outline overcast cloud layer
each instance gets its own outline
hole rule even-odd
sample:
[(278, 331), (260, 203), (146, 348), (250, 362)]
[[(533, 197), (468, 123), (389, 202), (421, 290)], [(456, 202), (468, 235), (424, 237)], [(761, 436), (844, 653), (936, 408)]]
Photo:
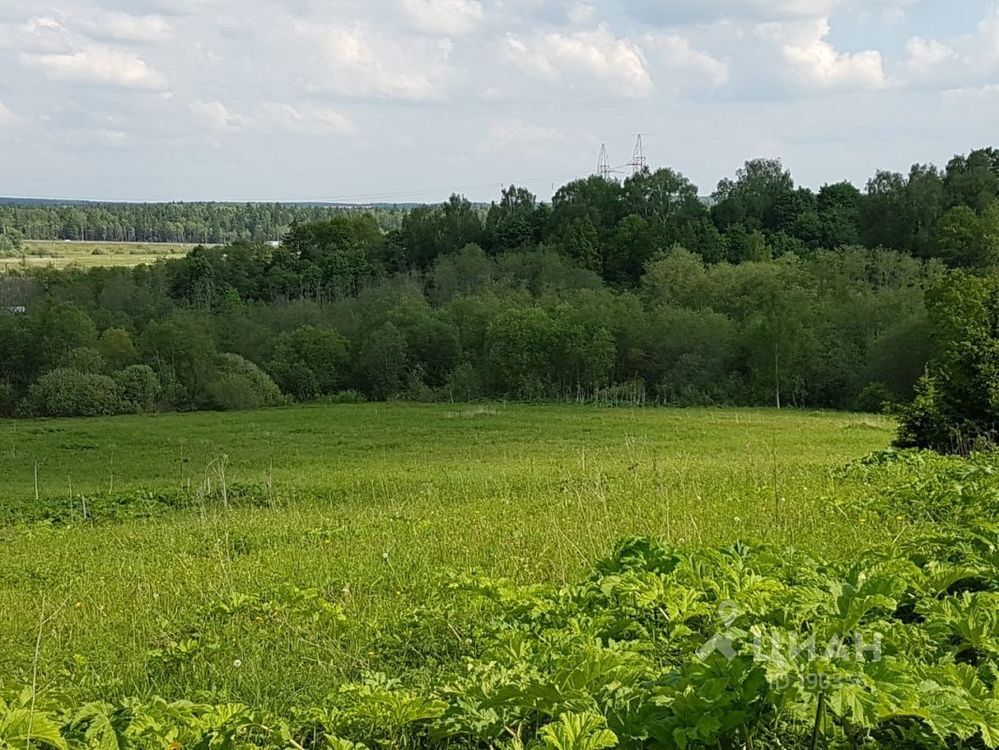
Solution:
[(751, 156), (781, 156), (802, 184), (815, 186), (845, 178), (861, 184), (879, 167), (903, 170), (915, 161), (945, 162), (952, 154), (999, 141), (999, 2), (964, 0), (486, 0), (0, 0), (0, 194), (124, 200), (213, 199), (424, 201), (443, 199), (452, 188), (478, 200), (495, 198), (501, 184), (522, 183), (548, 199), (553, 186), (593, 171), (601, 142), (617, 164), (629, 161), (635, 133), (644, 132), (651, 164), (679, 168), (706, 192)]

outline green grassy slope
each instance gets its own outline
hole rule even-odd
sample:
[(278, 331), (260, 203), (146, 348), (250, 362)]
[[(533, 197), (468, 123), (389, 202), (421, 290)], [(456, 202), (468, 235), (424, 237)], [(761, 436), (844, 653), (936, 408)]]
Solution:
[[(479, 571), (524, 582), (562, 582), (579, 576), (621, 536), (640, 534), (711, 545), (751, 537), (840, 556), (885, 536), (889, 530), (860, 527), (833, 508), (833, 498), (858, 489), (839, 485), (831, 474), (837, 466), (889, 444), (891, 423), (864, 415), (737, 410), (636, 410), (554, 406), (370, 404), (296, 407), (250, 413), (170, 415), (83, 420), (0, 421), (0, 612), (0, 673), (16, 685), (30, 680), (39, 619), (55, 614), (42, 631), (38, 674), (47, 687), (85, 696), (144, 694), (189, 697), (205, 693), (279, 709), (322, 696), (340, 680), (370, 669), (389, 669), (397, 653), (384, 647), (402, 609), (449, 595), (443, 581), (449, 573)], [(343, 606), (347, 621), (334, 628), (318, 628), (307, 637), (278, 619), (234, 623), (205, 617), (236, 594), (267, 595), (286, 584), (319, 590)], [(162, 650), (181, 646), (192, 629), (210, 630), (217, 648), (209, 657), (164, 667)]]

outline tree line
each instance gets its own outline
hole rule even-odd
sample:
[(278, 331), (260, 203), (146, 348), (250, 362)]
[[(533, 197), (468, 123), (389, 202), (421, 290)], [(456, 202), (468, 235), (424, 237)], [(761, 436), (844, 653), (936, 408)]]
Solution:
[(0, 253), (15, 254), (22, 240), (62, 240), (112, 242), (146, 242), (220, 244), (241, 240), (263, 242), (280, 240), (293, 224), (323, 220), (340, 214), (361, 211), (373, 214), (385, 230), (397, 229), (406, 207), (382, 206), (363, 209), (337, 206), (300, 204), (179, 202), (173, 203), (78, 203), (64, 204), (48, 202), (5, 201), (0, 198)]
[(614, 285), (635, 286), (647, 262), (657, 253), (678, 243), (712, 263), (724, 260), (735, 263), (856, 245), (889, 249), (924, 259), (938, 258), (951, 267), (984, 268), (999, 261), (999, 149), (985, 148), (952, 158), (944, 167), (917, 163), (905, 174), (879, 169), (862, 190), (848, 182), (828, 184), (816, 191), (797, 185), (778, 159), (750, 160), (730, 178), (723, 179), (709, 198), (702, 197), (697, 186), (674, 169), (644, 170), (621, 183), (596, 176), (571, 182), (559, 189), (550, 202), (540, 202), (529, 190), (512, 186), (487, 208), (455, 195), (441, 206), (379, 206), (366, 211), (330, 206), (246, 203), (70, 204), (0, 202), (0, 247), (12, 238), (43, 239), (160, 241), (221, 244), (240, 240), (258, 242), (278, 240), (297, 225), (358, 213), (371, 213), (393, 247), (389, 270), (427, 269), (439, 255), (450, 254), (473, 242), (491, 255), (541, 245), (568, 256)]
[(486, 210), (457, 195), (441, 205), (414, 207), (390, 230), (373, 213), (339, 212), (320, 221), (292, 222), (279, 247), (252, 240), (196, 249), (184, 258), (131, 269), (12, 270), (0, 283), (0, 409), (6, 414), (60, 415), (162, 409), (239, 408), (318, 399), (554, 399), (681, 404), (770, 405), (870, 409), (911, 399), (918, 381), (948, 346), (931, 303), (954, 273), (986, 278), (994, 262), (990, 224), (998, 213), (999, 161), (986, 149), (952, 160), (944, 170), (915, 166), (908, 177), (877, 175), (864, 194), (843, 183), (815, 192), (797, 187), (778, 162), (754, 161), (720, 184), (709, 206), (686, 179), (669, 169), (637, 174), (620, 183), (593, 177), (569, 183), (545, 204), (523, 188), (511, 187)]
[(152, 410), (233, 409), (320, 399), (370, 399), (471, 400), (487, 398), (566, 399), (609, 403), (746, 404), (875, 409), (887, 401), (906, 401), (932, 353), (923, 295), (945, 271), (940, 265), (889, 251), (854, 248), (772, 260), (708, 264), (696, 254), (676, 247), (651, 260), (636, 289), (616, 290), (591, 271), (553, 250), (534, 248), (492, 257), (474, 244), (436, 260), (429, 269), (363, 279), (350, 293), (317, 301), (304, 290), (274, 298), (266, 279), (240, 274), (265, 249), (239, 245), (134, 269), (51, 270), (20, 272), (3, 277), (0, 313), (0, 409), (5, 414), (66, 416)]

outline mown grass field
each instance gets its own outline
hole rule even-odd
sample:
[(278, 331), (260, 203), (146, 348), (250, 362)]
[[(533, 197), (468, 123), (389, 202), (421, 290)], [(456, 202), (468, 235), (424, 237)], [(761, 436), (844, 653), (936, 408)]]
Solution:
[[(889, 537), (896, 530), (861, 524), (836, 509), (835, 500), (863, 489), (837, 480), (833, 472), (845, 463), (889, 444), (892, 423), (875, 416), (763, 410), (638, 410), (556, 406), (368, 404), (294, 407), (258, 412), (146, 416), (70, 420), (0, 421), (0, 682), (8, 687), (36, 682), (41, 689), (81, 698), (143, 695), (234, 700), (280, 710), (324, 697), (335, 685), (369, 670), (387, 670), (406, 658), (407, 636), (399, 631), (399, 614), (425, 602), (448, 597), (447, 576), (476, 571), (525, 583), (575, 581), (622, 536), (639, 534), (712, 545), (749, 537), (836, 557)], [(287, 584), (320, 592), (343, 608), (345, 618), (334, 626), (292, 623), (296, 605), (267, 618), (210, 616), (240, 594), (270, 596)]]
[(195, 245), (166, 243), (92, 242), (78, 242), (29, 240), (24, 242), (24, 252), (17, 256), (0, 256), (0, 269), (22, 267), (52, 267), (61, 268), (73, 265), (82, 267), (119, 266), (128, 267), (152, 263), (158, 260), (182, 257), (192, 249)]

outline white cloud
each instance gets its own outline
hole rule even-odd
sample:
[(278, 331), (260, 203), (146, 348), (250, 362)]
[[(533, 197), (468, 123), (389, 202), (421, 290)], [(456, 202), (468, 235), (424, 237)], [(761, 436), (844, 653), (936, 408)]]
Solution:
[(628, 97), (645, 97), (652, 91), (653, 84), (642, 50), (628, 39), (615, 37), (606, 26), (602, 25), (593, 30), (570, 33), (552, 32), (525, 40), (514, 34), (507, 34), (505, 49), (506, 61), (524, 72), (551, 83), (577, 89), (595, 83), (605, 91)]
[[(536, 173), (567, 174), (591, 169), (593, 141), (608, 140), (616, 156), (630, 152), (632, 132), (669, 133), (669, 141), (651, 141), (653, 163), (670, 162), (708, 186), (746, 158), (780, 146), (804, 182), (868, 174), (876, 167), (945, 159), (952, 152), (989, 137), (989, 118), (999, 110), (999, 0), (956, 3), (889, 0), (332, 0), (0, 0), (0, 94), (21, 121), (0, 131), (23, 142), (15, 154), (0, 155), (8, 182), (37, 187), (32, 192), (102, 194), (108, 183), (132, 197), (258, 194), (253, 154), (263, 148), (288, 167), (262, 187), (275, 197), (299, 197), (331, 189), (327, 163), (338, 162), (337, 191), (382, 192), (427, 184), (411, 157), (437, 165), (436, 185), (484, 184)], [(83, 170), (10, 169), (21, 150), (55, 160), (77, 159)], [(107, 143), (122, 142), (136, 159), (106, 160)], [(888, 36), (878, 34), (886, 17), (896, 20), (920, 3)], [(916, 108), (929, 114), (916, 123), (904, 115)], [(220, 154), (232, 169), (215, 170)], [(123, 96), (122, 89), (152, 92)], [(0, 123), (12, 122), (4, 107)]]
[(672, 0), (668, 2), (661, 0), (622, 0), (627, 13), (644, 22), (660, 25), (669, 25), (694, 22), (703, 23), (728, 19), (759, 22), (807, 19), (829, 16), (844, 0)]
[(335, 110), (314, 105), (267, 101), (254, 106), (250, 112), (234, 113), (219, 100), (207, 101), (193, 101), (189, 106), (197, 121), (206, 127), (216, 130), (237, 130), (261, 133), (274, 133), (281, 132), (302, 135), (349, 134), (353, 132), (354, 126), (350, 119)]
[(912, 36), (906, 44), (906, 58), (900, 69), (906, 83), (937, 87), (946, 90), (956, 89), (973, 90), (992, 82), (999, 71), (999, 4), (993, 4), (988, 9), (985, 16), (973, 33), (956, 36), (946, 41), (920, 36)]
[(989, 7), (983, 20), (979, 23), (977, 28), (979, 43), (984, 46), (983, 52), (983, 56), (989, 59), (994, 60), (999, 57), (999, 3), (992, 3)]
[(14, 42), (19, 50), (41, 53), (55, 53), (68, 51), (70, 47), (70, 33), (60, 21), (49, 16), (31, 18), (22, 24), (19, 28)]
[(237, 124), (230, 114), (228, 110), (222, 102), (216, 100), (210, 101), (197, 100), (189, 104), (189, 108), (196, 117), (197, 121), (206, 126), (215, 129), (225, 129), (229, 127), (235, 127)]
[(0, 126), (6, 126), (16, 124), (20, 119), (0, 100)]
[(326, 74), (317, 83), (315, 87), (353, 96), (422, 101), (443, 99), (451, 71), (447, 62), (453, 47), (448, 40), (433, 41), (405, 38), (393, 38), (377, 33), (364, 23), (356, 22), (346, 26), (315, 27), (299, 23), (298, 30), (305, 36), (317, 40), (327, 63)]
[(960, 76), (964, 67), (971, 61), (961, 55), (952, 47), (940, 41), (917, 36), (909, 39), (906, 45), (907, 56), (903, 68), (908, 82), (925, 81), (944, 81)]
[(917, 36), (909, 39), (906, 45), (907, 59), (907, 65), (917, 69), (930, 69), (959, 59), (958, 55), (953, 48), (935, 39), (927, 39)]
[(529, 123), (519, 119), (513, 119), (495, 122), (489, 126), (486, 136), (487, 141), (496, 146), (509, 146), (523, 147), (546, 146), (563, 141), (567, 138), (564, 133), (555, 128)]
[(349, 134), (353, 132), (354, 126), (350, 119), (333, 109), (308, 105), (294, 105), (282, 102), (263, 102), (250, 118), (250, 127), (267, 132), (286, 132), (305, 135), (340, 134)]
[(108, 145), (114, 145), (122, 143), (128, 140), (128, 134), (120, 130), (114, 130), (102, 129), (100, 130), (94, 131), (94, 136), (101, 142)]
[(949, 99), (963, 104), (974, 103), (979, 103), (999, 99), (999, 84), (988, 84), (983, 86), (961, 87), (948, 90), (944, 92), (944, 96)]
[(576, 2), (568, 8), (567, 16), (570, 22), (577, 25), (591, 24), (597, 15), (597, 10), (590, 2)]
[(20, 58), (23, 64), (40, 70), (51, 78), (75, 82), (102, 84), (142, 90), (161, 90), (165, 88), (165, 79), (141, 58), (130, 52), (102, 45), (89, 45), (70, 53), (23, 53)]
[(688, 82), (693, 85), (701, 85), (703, 81), (716, 88), (729, 81), (729, 67), (727, 63), (703, 51), (696, 49), (688, 38), (679, 34), (665, 34), (663, 35), (650, 35), (647, 39), (647, 45), (652, 59), (659, 63), (669, 72), (692, 76), (693, 80)]
[(175, 33), (172, 26), (164, 17), (157, 15), (144, 15), (138, 16), (125, 13), (109, 13), (94, 17), (93, 23), (88, 18), (87, 31), (97, 38), (104, 37), (123, 41), (140, 42), (161, 42), (171, 39)]
[(630, 15), (644, 22), (663, 26), (684, 23), (710, 23), (724, 20), (757, 23), (811, 20), (828, 17), (837, 12), (848, 13), (856, 18), (868, 18), (873, 16), (885, 22), (898, 23), (904, 20), (907, 8), (922, 0), (621, 0), (623, 6)]
[(887, 86), (887, 78), (884, 69), (882, 56), (879, 51), (870, 50), (853, 53), (840, 52), (826, 40), (830, 30), (828, 18), (804, 26), (805, 32), (800, 40), (784, 45), (782, 49), (784, 59), (796, 76), (807, 85), (822, 89), (879, 89)]
[(402, 0), (403, 9), (416, 27), (429, 33), (450, 36), (460, 36), (471, 32), (481, 24), (484, 15), (482, 6), (479, 0)]
[(174, 35), (174, 29), (171, 23), (161, 15), (136, 15), (120, 12), (89, 12), (76, 14), (62, 14), (32, 17), (21, 24), (17, 41), (18, 47), (24, 51), (45, 52), (55, 52), (66, 51), (75, 44), (104, 40), (144, 43), (169, 41)]

